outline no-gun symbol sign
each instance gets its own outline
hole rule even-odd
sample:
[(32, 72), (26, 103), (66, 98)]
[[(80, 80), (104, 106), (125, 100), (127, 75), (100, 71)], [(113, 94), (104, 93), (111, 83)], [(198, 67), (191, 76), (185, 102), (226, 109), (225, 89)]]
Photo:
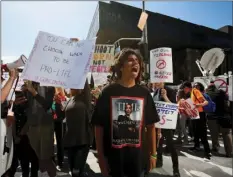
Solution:
[(172, 56), (172, 52), (171, 48), (164, 47), (162, 48), (157, 48), (150, 51), (150, 79), (151, 83), (161, 82), (172, 83), (173, 83), (173, 71)]
[(164, 69), (166, 66), (166, 62), (165, 61), (160, 59), (160, 61), (159, 59), (156, 63), (156, 67), (159, 69)]

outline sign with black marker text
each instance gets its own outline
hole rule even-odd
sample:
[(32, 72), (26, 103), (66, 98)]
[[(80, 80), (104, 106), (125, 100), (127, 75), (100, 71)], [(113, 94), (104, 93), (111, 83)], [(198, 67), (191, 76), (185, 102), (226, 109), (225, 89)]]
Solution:
[(47, 86), (51, 86), (67, 88), (79, 89), (83, 89), (87, 74), (89, 70), (90, 64), (95, 47), (96, 38), (88, 40), (77, 41), (73, 41), (69, 39), (44, 32), (39, 32), (32, 50), (27, 62), (23, 71), (22, 77), (27, 80), (38, 82), (42, 85)]
[(176, 104), (164, 102), (159, 101), (155, 101), (155, 105), (159, 116), (160, 118), (160, 122), (156, 123), (155, 126), (156, 128), (167, 129), (176, 129), (177, 120), (178, 116), (178, 105)]
[(93, 53), (93, 58), (90, 65), (90, 72), (95, 73), (107, 73), (109, 72), (111, 67), (114, 63), (114, 49), (115, 49), (114, 45), (99, 45), (99, 44), (95, 46), (94, 55)]

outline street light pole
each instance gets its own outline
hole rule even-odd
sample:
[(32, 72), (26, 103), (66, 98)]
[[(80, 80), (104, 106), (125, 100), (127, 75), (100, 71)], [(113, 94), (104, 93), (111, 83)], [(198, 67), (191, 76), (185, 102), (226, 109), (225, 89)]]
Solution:
[[(146, 21), (144, 28), (142, 32), (142, 51), (145, 63), (145, 73), (149, 74), (150, 73), (149, 69), (150, 70), (149, 64), (150, 60), (149, 59), (148, 44), (148, 38), (147, 27), (147, 23)], [(145, 12), (145, 1), (142, 1), (142, 11)]]

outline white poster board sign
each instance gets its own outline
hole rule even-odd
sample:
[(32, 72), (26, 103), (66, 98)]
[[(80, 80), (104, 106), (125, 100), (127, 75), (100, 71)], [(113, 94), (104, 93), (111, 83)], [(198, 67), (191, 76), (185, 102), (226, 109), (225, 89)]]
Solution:
[(96, 38), (88, 40), (76, 41), (72, 41), (67, 38), (57, 36), (49, 33), (43, 32), (39, 32), (32, 50), (28, 60), (23, 71), (22, 77), (27, 80), (29, 80), (41, 83), (41, 85), (77, 89), (83, 89), (87, 74), (90, 66), (90, 62), (94, 51)]
[(200, 118), (199, 113), (199, 112), (191, 99), (192, 98), (189, 98), (182, 102), (180, 102), (180, 107), (182, 107), (184, 112), (190, 117), (188, 118), (194, 119), (198, 119)]
[(172, 54), (172, 50), (171, 48), (167, 48), (163, 47), (165, 48), (158, 48), (150, 51), (150, 79), (152, 83), (161, 82), (169, 83), (173, 83), (173, 69)]
[(155, 126), (156, 128), (167, 129), (176, 129), (178, 113), (178, 105), (176, 104), (163, 102), (159, 101), (155, 101), (155, 105), (160, 118), (160, 122), (156, 123)]
[(115, 49), (114, 45), (97, 45), (95, 46), (95, 50), (93, 56), (93, 57), (90, 64), (90, 69), (89, 71), (93, 73), (109, 73), (111, 67), (114, 63), (114, 49)]
[(107, 76), (111, 74), (109, 73), (88, 73), (88, 76), (87, 74), (89, 85), (91, 82), (91, 74), (92, 74), (94, 81), (95, 88), (97, 86), (106, 84), (108, 80)]
[(233, 101), (233, 78), (232, 74), (229, 78), (229, 88), (228, 93), (230, 102), (231, 101)]

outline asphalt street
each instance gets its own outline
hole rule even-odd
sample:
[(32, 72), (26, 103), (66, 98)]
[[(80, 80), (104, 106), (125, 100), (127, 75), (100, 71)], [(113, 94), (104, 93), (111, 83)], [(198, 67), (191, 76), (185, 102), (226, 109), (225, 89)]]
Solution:
[[(187, 149), (192, 146), (192, 144), (184, 146), (177, 145), (177, 149), (179, 153), (179, 164), (181, 177), (230, 177), (233, 175), (232, 170), (233, 172), (232, 165), (232, 158), (226, 158), (223, 143), (220, 138), (220, 149), (219, 154), (213, 154), (213, 155), (210, 161), (206, 160), (202, 157), (203, 151), (193, 153)], [(163, 167), (154, 169), (148, 177), (171, 177), (173, 172), (171, 159), (170, 154), (165, 154), (163, 158)], [(100, 171), (95, 153), (94, 151), (90, 151), (88, 156), (87, 163), (87, 170), (90, 177), (102, 177)], [(67, 157), (65, 157), (65, 167), (62, 171), (57, 174), (60, 177), (69, 177), (67, 161)], [(21, 175), (20, 168), (18, 173), (17, 171), (16, 177), (20, 177)], [(210, 145), (211, 147), (211, 141), (209, 141)]]

